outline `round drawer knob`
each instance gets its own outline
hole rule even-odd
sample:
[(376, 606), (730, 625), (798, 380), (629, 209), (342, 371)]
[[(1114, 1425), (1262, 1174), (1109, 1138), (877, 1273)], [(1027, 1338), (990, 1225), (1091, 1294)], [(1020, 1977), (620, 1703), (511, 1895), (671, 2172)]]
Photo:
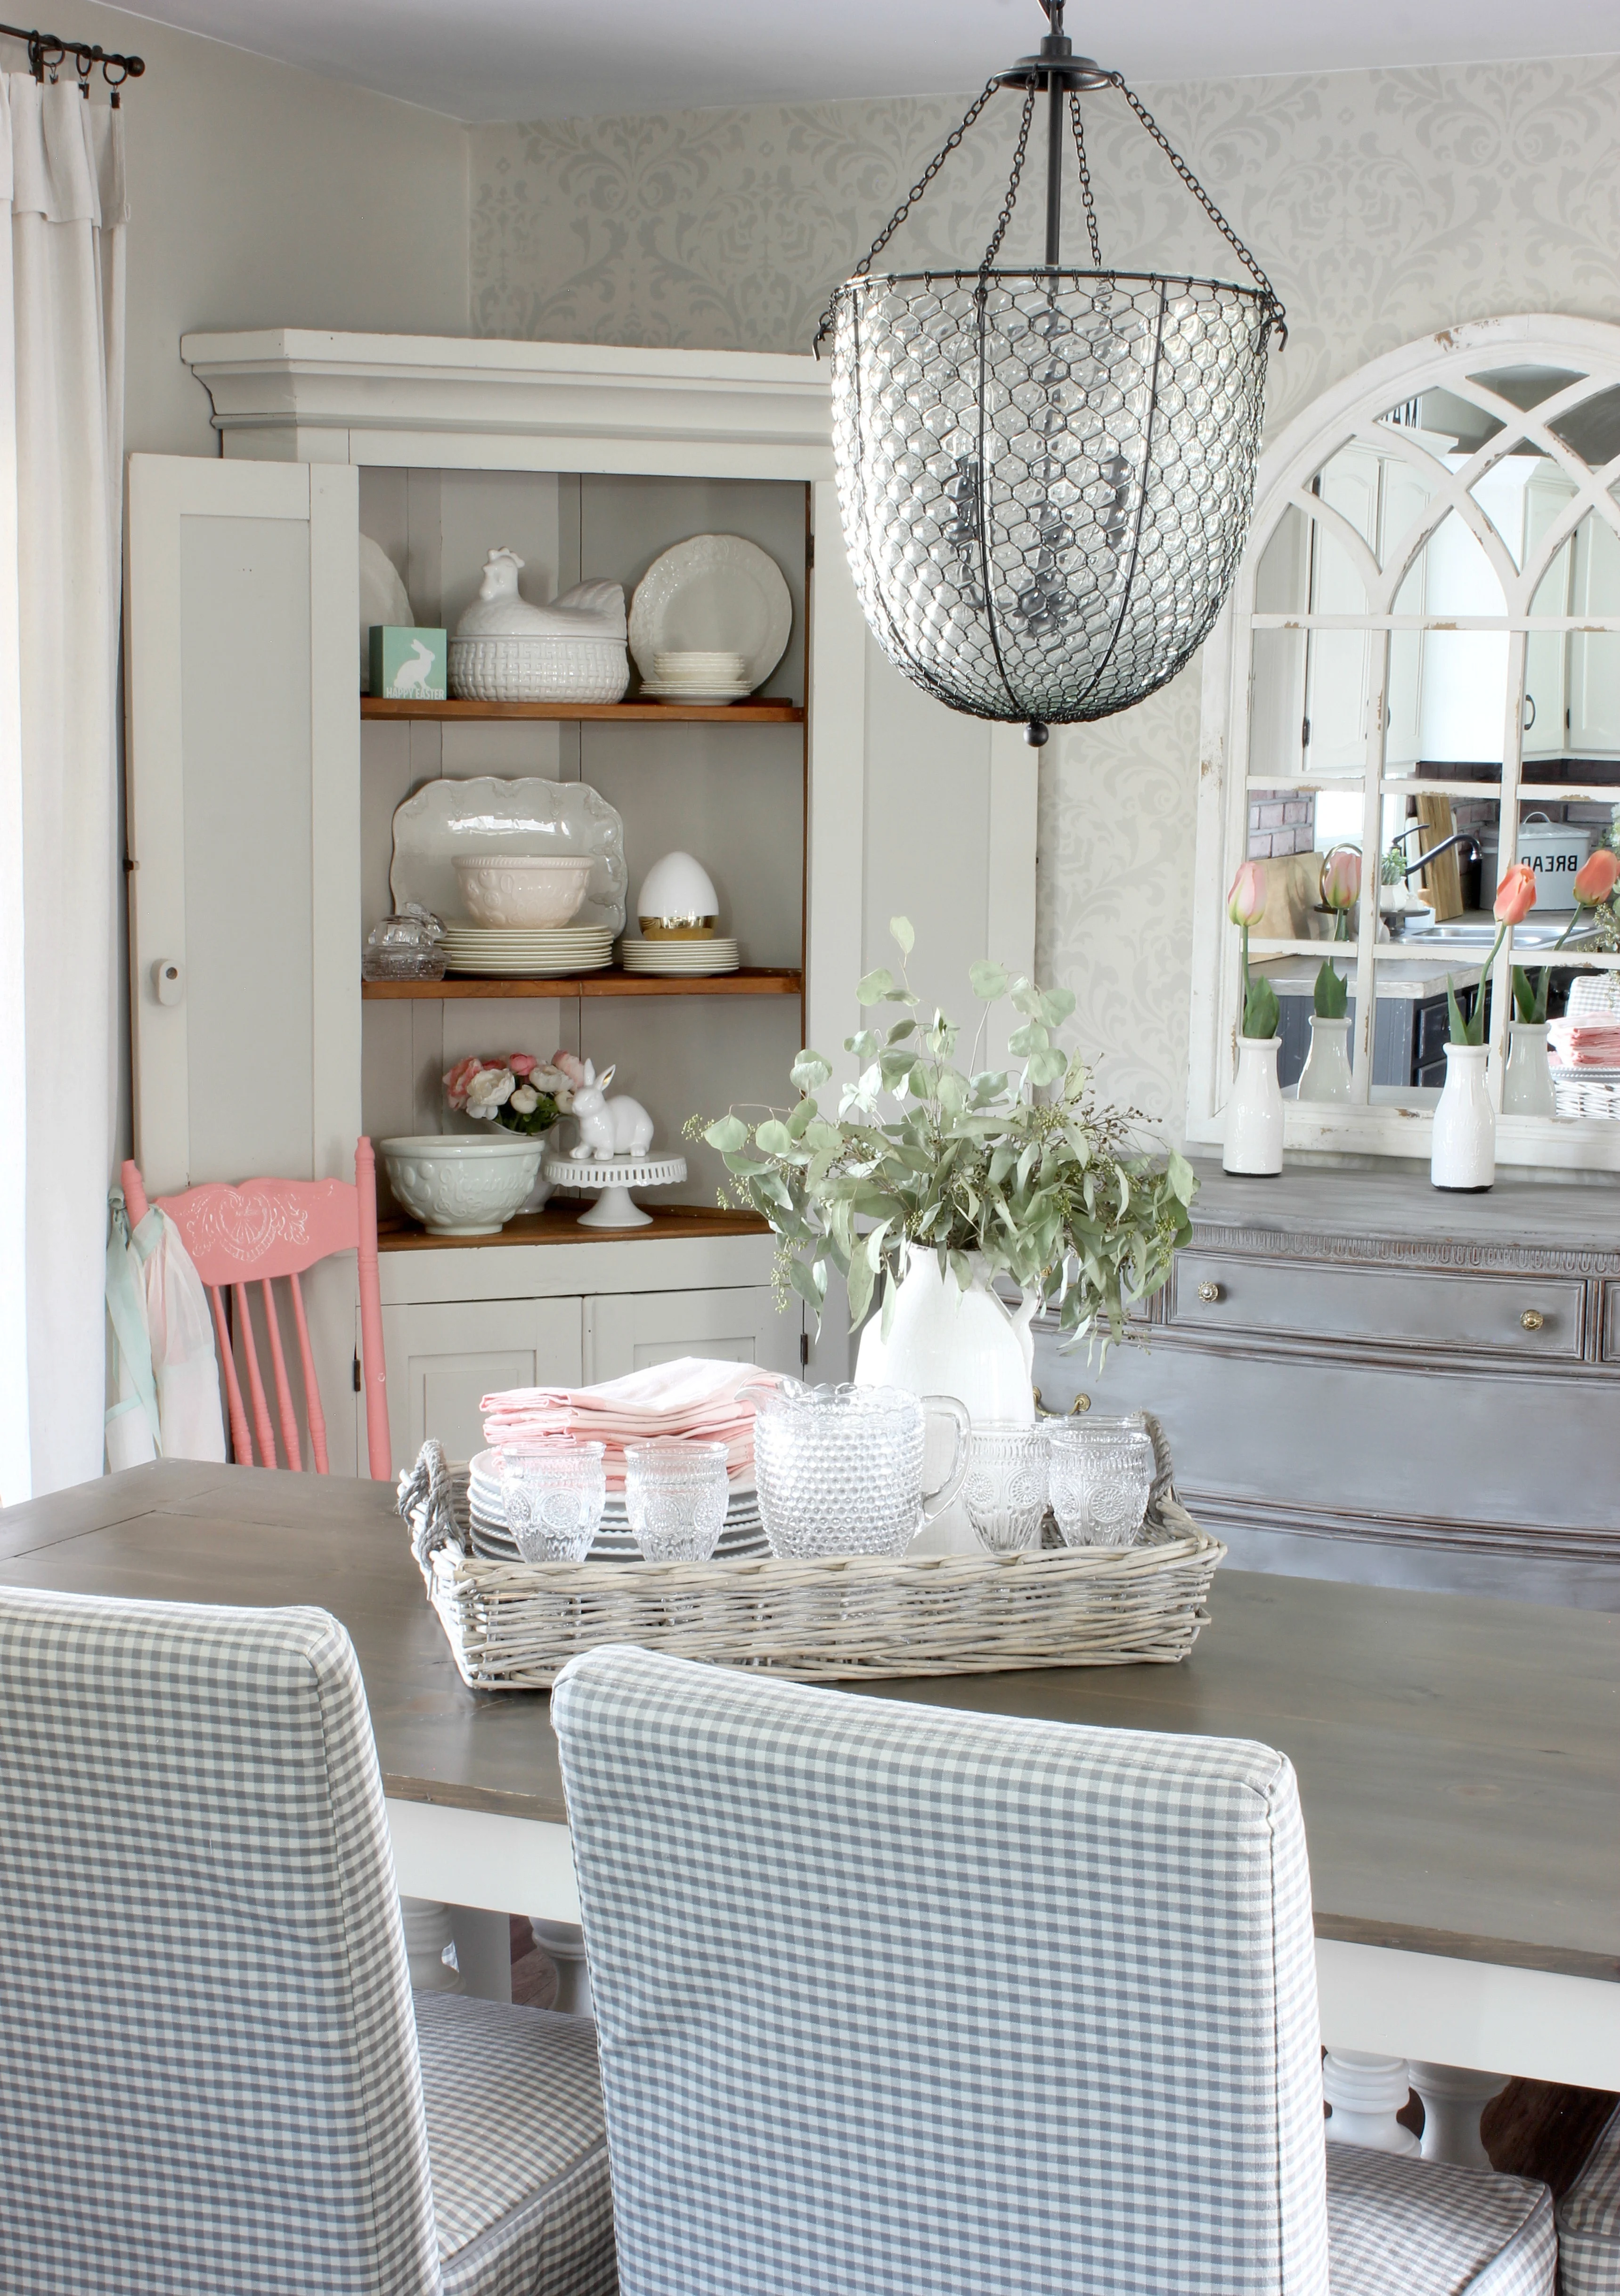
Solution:
[(1197, 1287), (1197, 1296), (1200, 1300), (1208, 1303), (1213, 1303), (1219, 1300), (1221, 1295), (1220, 1283), (1207, 1280), (1199, 1283)]
[(1534, 1308), (1527, 1308), (1522, 1314), (1520, 1319), (1522, 1327), (1528, 1332), (1536, 1332), (1543, 1328), (1545, 1319), (1542, 1311)]

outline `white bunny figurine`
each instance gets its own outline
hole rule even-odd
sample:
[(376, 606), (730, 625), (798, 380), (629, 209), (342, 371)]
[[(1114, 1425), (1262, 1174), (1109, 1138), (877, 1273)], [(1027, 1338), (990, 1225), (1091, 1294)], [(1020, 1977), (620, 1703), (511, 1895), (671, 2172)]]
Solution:
[(579, 1121), (580, 1138), (569, 1152), (572, 1160), (608, 1160), (623, 1155), (638, 1160), (646, 1156), (654, 1133), (653, 1120), (643, 1105), (626, 1095), (608, 1101), (605, 1092), (616, 1071), (616, 1064), (610, 1064), (598, 1078), (590, 1062), (586, 1062), (584, 1086), (574, 1088), (572, 1111)]

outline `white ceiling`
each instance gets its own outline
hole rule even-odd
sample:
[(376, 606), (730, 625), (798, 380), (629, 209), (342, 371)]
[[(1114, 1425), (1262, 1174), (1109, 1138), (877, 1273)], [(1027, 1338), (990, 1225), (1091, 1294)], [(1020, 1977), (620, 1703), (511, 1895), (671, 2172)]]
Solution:
[[(149, 0), (137, 14), (472, 121), (503, 121), (741, 103), (970, 90), (1033, 47), (1045, 26), (1037, 0)], [(1293, 0), (1138, 0), (1131, 9), (1072, 9), (1068, 29), (1077, 45), (1139, 82), (1609, 52), (1620, 47), (1614, 0), (1356, 0), (1356, 5)]]

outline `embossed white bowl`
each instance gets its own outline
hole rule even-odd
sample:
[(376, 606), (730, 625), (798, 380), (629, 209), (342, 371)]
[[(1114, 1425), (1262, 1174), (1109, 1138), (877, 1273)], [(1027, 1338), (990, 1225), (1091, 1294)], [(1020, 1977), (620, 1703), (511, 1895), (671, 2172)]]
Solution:
[(453, 865), (465, 913), (475, 923), (493, 927), (558, 928), (570, 922), (580, 906), (595, 860), (589, 854), (549, 856), (492, 855), (455, 857)]
[(546, 1146), (545, 1136), (496, 1133), (488, 1138), (457, 1135), (400, 1136), (377, 1144), (396, 1200), (433, 1235), (480, 1235), (498, 1233), (518, 1210), (536, 1181)]

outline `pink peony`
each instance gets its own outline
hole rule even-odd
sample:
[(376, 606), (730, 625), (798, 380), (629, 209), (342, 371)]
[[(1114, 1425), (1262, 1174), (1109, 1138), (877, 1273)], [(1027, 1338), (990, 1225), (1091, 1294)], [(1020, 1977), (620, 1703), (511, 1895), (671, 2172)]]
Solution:
[(558, 1050), (553, 1056), (552, 1065), (569, 1079), (571, 1085), (576, 1089), (583, 1086), (586, 1081), (585, 1064), (579, 1057), (564, 1050)]
[(535, 1056), (519, 1053), (507, 1056), (505, 1065), (519, 1078), (528, 1078), (539, 1064)]

